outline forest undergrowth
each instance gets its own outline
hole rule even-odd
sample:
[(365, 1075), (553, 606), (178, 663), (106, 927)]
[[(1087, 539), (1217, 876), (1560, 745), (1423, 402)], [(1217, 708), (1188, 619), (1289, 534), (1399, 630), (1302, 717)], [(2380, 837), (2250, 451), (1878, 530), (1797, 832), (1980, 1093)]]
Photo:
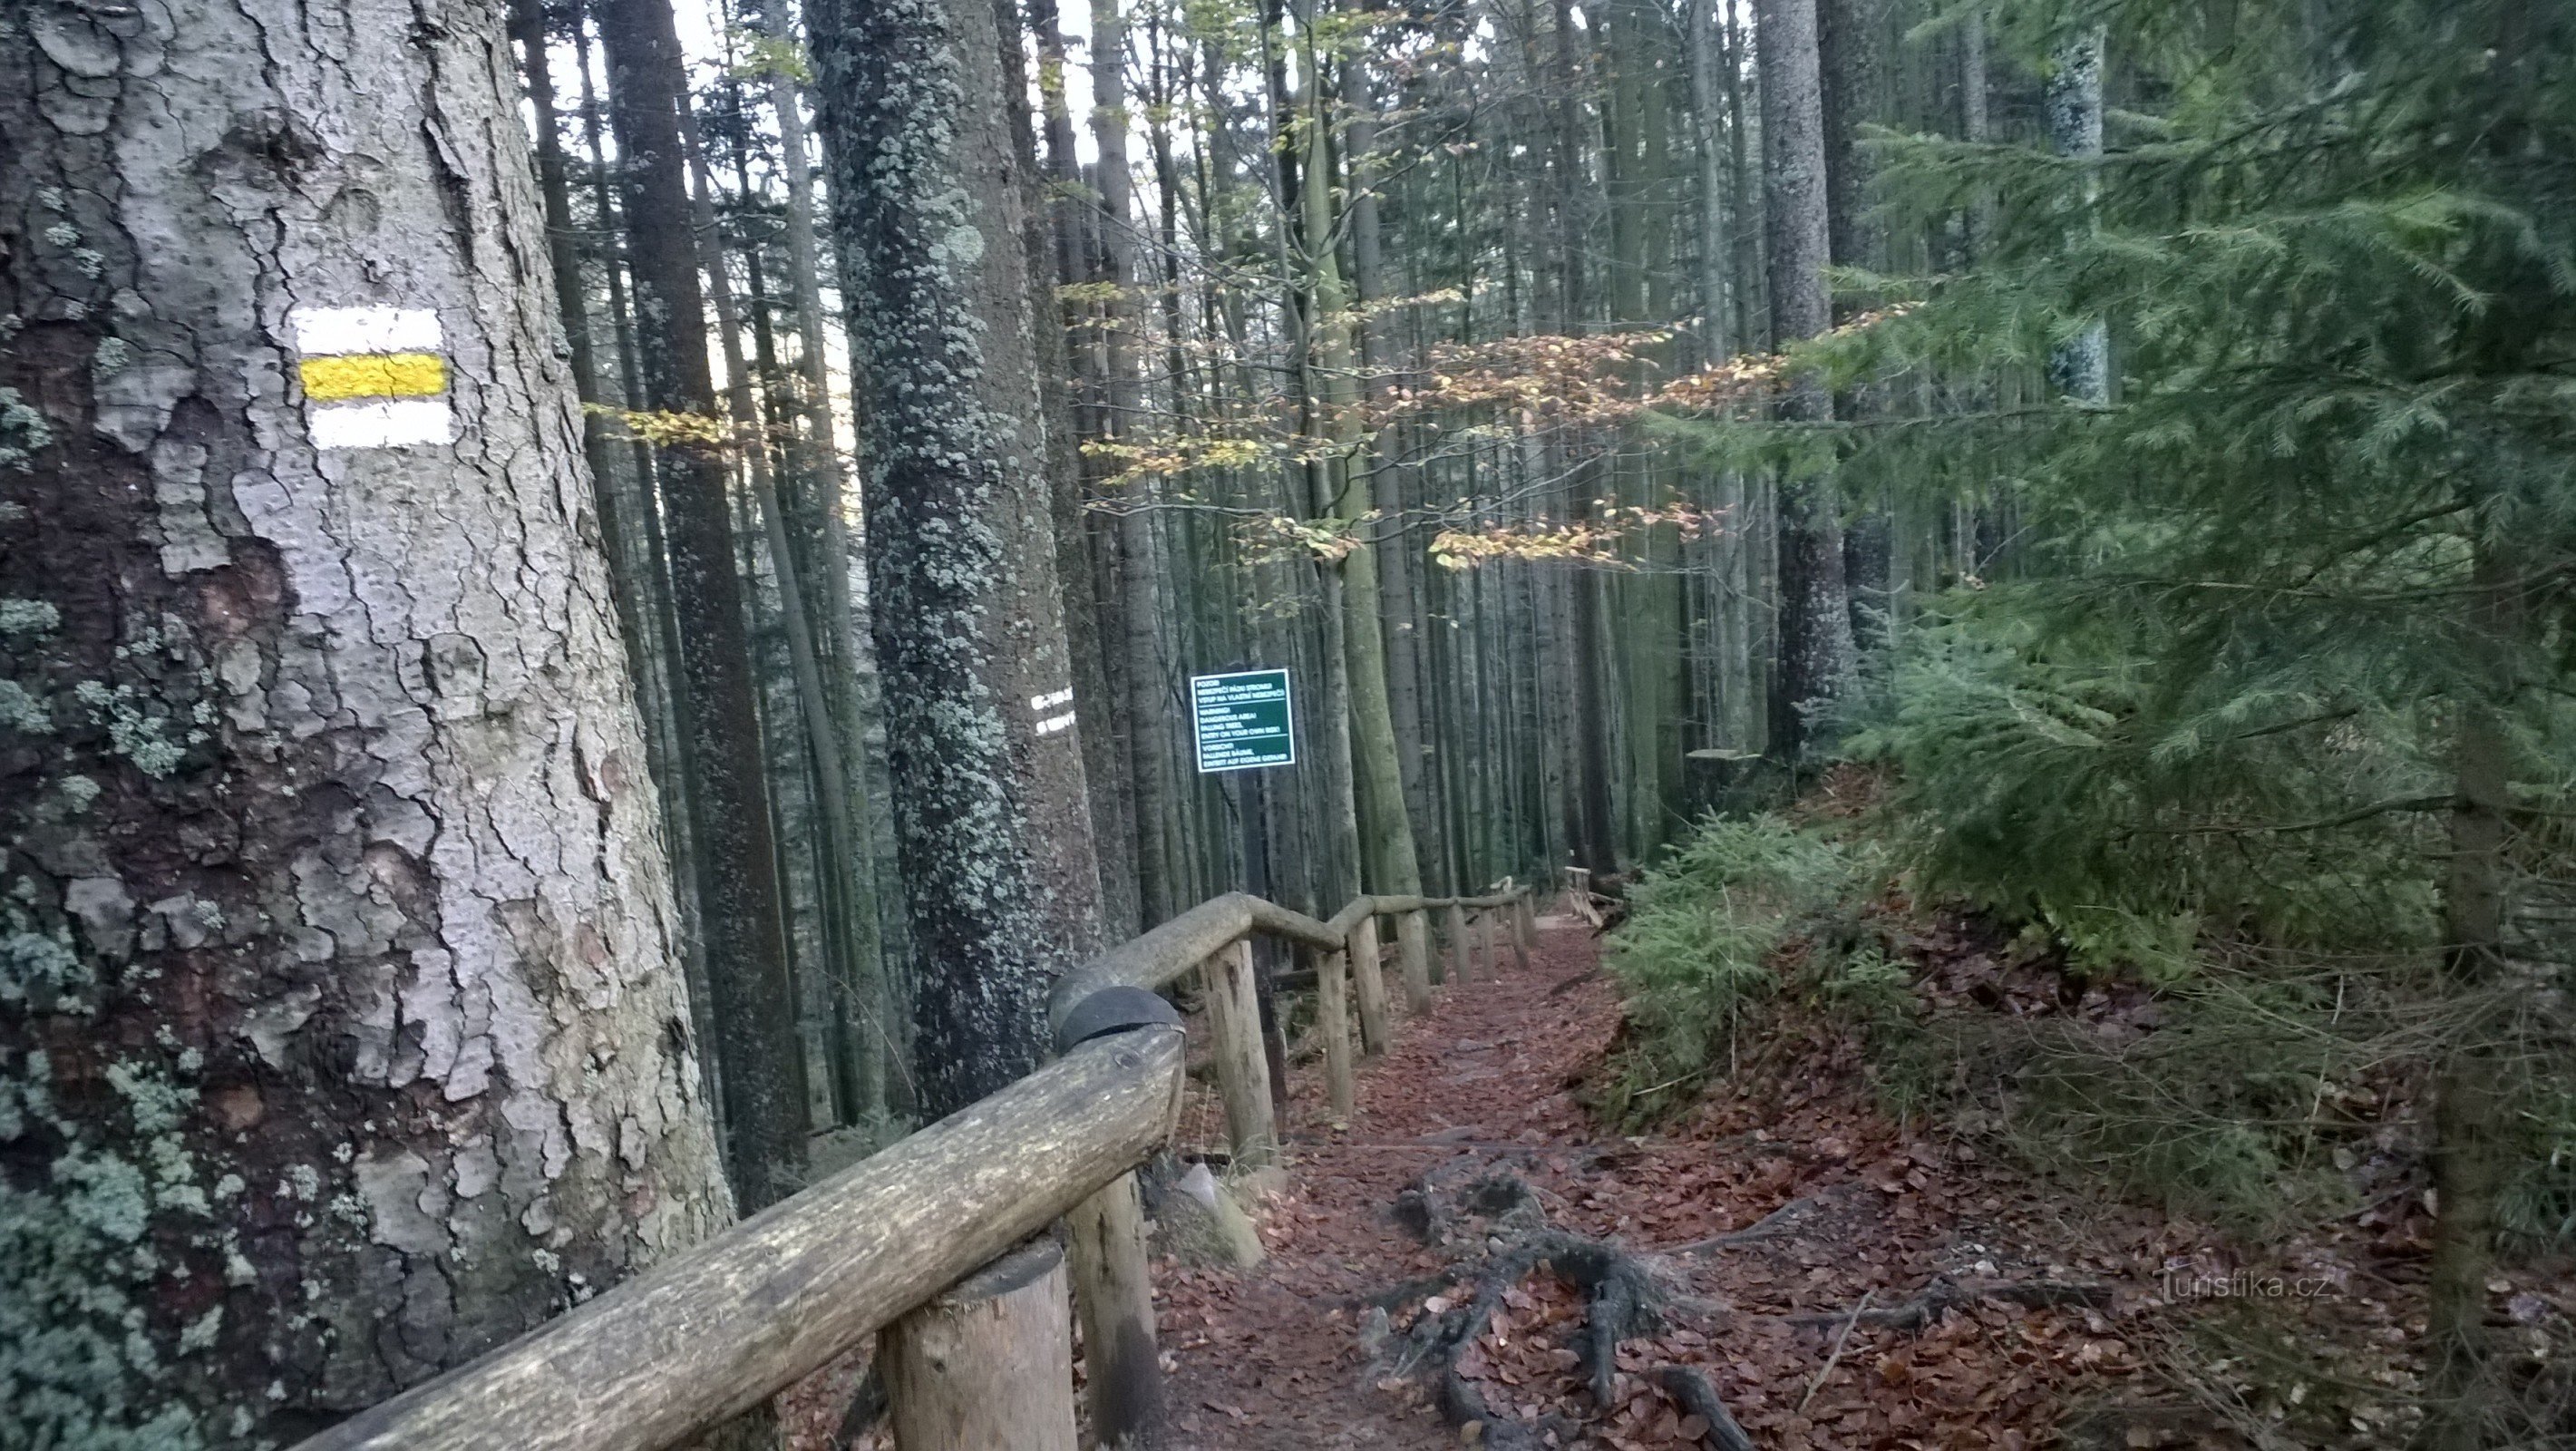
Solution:
[[(1939, 792), (1886, 763), (1840, 765), (1794, 805), (1771, 814), (1712, 818), (1634, 884), (1604, 960), (1626, 1004), (1619, 1037), (1586, 1081), (1583, 1100), (1606, 1127), (1633, 1134), (1776, 1126), (1782, 1110), (1820, 1102), (2017, 1173), (2033, 1211), (2124, 1266), (2122, 1345), (2136, 1376), (2105, 1444), (2305, 1447), (2402, 1445), (2419, 1421), (2426, 1356), (2426, 1288), (2439, 1206), (2431, 1165), (2431, 1065), (2461, 1030), (2462, 1006), (2428, 984), (2427, 952), (2388, 925), (2424, 898), (2389, 880), (2377, 917), (2289, 927), (2250, 908), (2267, 862), (2245, 852), (2235, 912), (2208, 911), (2217, 891), (2159, 913), (1984, 890), (1940, 813)], [(2576, 1106), (2550, 1020), (2535, 1012), (2512, 1026), (2516, 1097), (2486, 1321), (2505, 1348), (2488, 1401), (2493, 1445), (2575, 1445)], [(2074, 1444), (2089, 1444), (2080, 1402), (2063, 1429)]]

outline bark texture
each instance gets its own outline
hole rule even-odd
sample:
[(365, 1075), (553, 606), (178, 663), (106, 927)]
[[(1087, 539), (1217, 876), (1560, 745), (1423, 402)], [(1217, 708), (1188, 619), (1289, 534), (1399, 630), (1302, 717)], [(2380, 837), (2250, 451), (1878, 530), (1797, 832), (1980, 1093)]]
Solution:
[(948, 1112), (1008, 1083), (1043, 1058), (1045, 989), (1095, 941), (1098, 892), (1075, 711), (1057, 581), (1029, 269), (1034, 166), (1005, 101), (1019, 92), (1016, 27), (1006, 56), (997, 9), (982, 0), (825, 0), (810, 11), (824, 137), (872, 436), (866, 529), (874, 626), (885, 690), (898, 840), (919, 967), (915, 1015), (924, 1114)]
[[(0, 1396), (11, 1441), (70, 1449), (246, 1445), (292, 1439), (514, 1336), (731, 1217), (687, 1023), (654, 799), (618, 642), (508, 47), (495, 5), (240, 4), (20, 9), (0, 30), (0, 616), (0, 1081)], [(455, 442), (317, 453), (299, 384), (289, 311), (318, 304), (435, 310)]]
[[(1830, 298), (1824, 272), (1830, 249), (1816, 0), (1760, 0), (1756, 7), (1769, 237), (1768, 279), (1775, 346), (1822, 333), (1830, 324)], [(1827, 481), (1792, 471), (1779, 479), (1780, 671), (1771, 736), (1773, 749), (1794, 758), (1801, 752), (1820, 713), (1829, 711), (1848, 689), (1857, 670), (1840, 528)], [(1779, 412), (1792, 421), (1831, 422), (1832, 401), (1820, 382), (1805, 378), (1793, 385)]]

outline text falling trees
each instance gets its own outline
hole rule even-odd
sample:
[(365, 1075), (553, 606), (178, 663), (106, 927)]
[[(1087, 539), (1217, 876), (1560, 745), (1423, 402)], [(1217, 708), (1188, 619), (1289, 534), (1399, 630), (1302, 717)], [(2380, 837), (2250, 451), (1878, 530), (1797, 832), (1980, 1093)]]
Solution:
[(686, 1021), (664, 862), (556, 329), (528, 147), (497, 6), (451, 5), (428, 27), (407, 7), (323, 0), (283, 29), (253, 6), (23, 11), (0, 44), (0, 762), (0, 1403), (12, 1443), (90, 1448), (278, 1443), (470, 1358), (730, 1217)]
[(1044, 1053), (1044, 996), (1053, 979), (1097, 942), (1098, 890), (1075, 708), (1056, 573), (1032, 270), (1034, 184), (1016, 28), (1005, 39), (996, 7), (978, 0), (826, 0), (809, 11), (834, 210), (870, 434), (866, 513), (872, 613), (884, 688), (898, 840), (919, 967), (916, 1050), (925, 1118), (955, 1110), (1026, 1072)]

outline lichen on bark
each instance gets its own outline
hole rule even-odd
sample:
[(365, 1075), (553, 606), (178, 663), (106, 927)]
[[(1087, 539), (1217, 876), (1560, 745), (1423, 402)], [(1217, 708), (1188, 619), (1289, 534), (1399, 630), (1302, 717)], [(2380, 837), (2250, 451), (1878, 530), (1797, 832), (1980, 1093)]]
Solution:
[[(0, 1445), (207, 1447), (288, 1440), (504, 1340), (729, 1218), (670, 946), (670, 893), (556, 341), (509, 55), (488, 4), (146, 2), (132, 7), (22, 7), (0, 23), (0, 415), (0, 1059)], [(441, 320), (454, 444), (320, 453), (308, 441), (290, 318), (311, 305), (425, 307)]]
[(1025, 1073), (1043, 1054), (1046, 987), (1096, 942), (1098, 889), (1077, 728), (1037, 736), (1031, 701), (1063, 689), (1072, 677), (1058, 595), (1030, 280), (1034, 174), (1018, 72), (1018, 35), (1002, 36), (994, 8), (974, 0), (827, 0), (810, 8), (820, 108), (870, 435), (865, 499), (872, 617), (884, 687), (899, 845), (919, 972), (916, 1049), (925, 1113), (953, 1110)]

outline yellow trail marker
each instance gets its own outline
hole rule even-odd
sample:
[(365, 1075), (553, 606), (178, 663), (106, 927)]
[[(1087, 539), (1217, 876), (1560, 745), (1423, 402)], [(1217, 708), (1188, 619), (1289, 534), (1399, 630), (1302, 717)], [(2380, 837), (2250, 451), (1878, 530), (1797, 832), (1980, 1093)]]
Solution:
[(306, 357), (300, 363), (301, 378), (308, 401), (326, 402), (350, 399), (433, 396), (444, 392), (446, 384), (444, 359), (427, 352)]
[(372, 306), (298, 306), (289, 313), (311, 442), (321, 450), (361, 450), (446, 445), (454, 440), (457, 422), (448, 396), (442, 329), (434, 309)]

